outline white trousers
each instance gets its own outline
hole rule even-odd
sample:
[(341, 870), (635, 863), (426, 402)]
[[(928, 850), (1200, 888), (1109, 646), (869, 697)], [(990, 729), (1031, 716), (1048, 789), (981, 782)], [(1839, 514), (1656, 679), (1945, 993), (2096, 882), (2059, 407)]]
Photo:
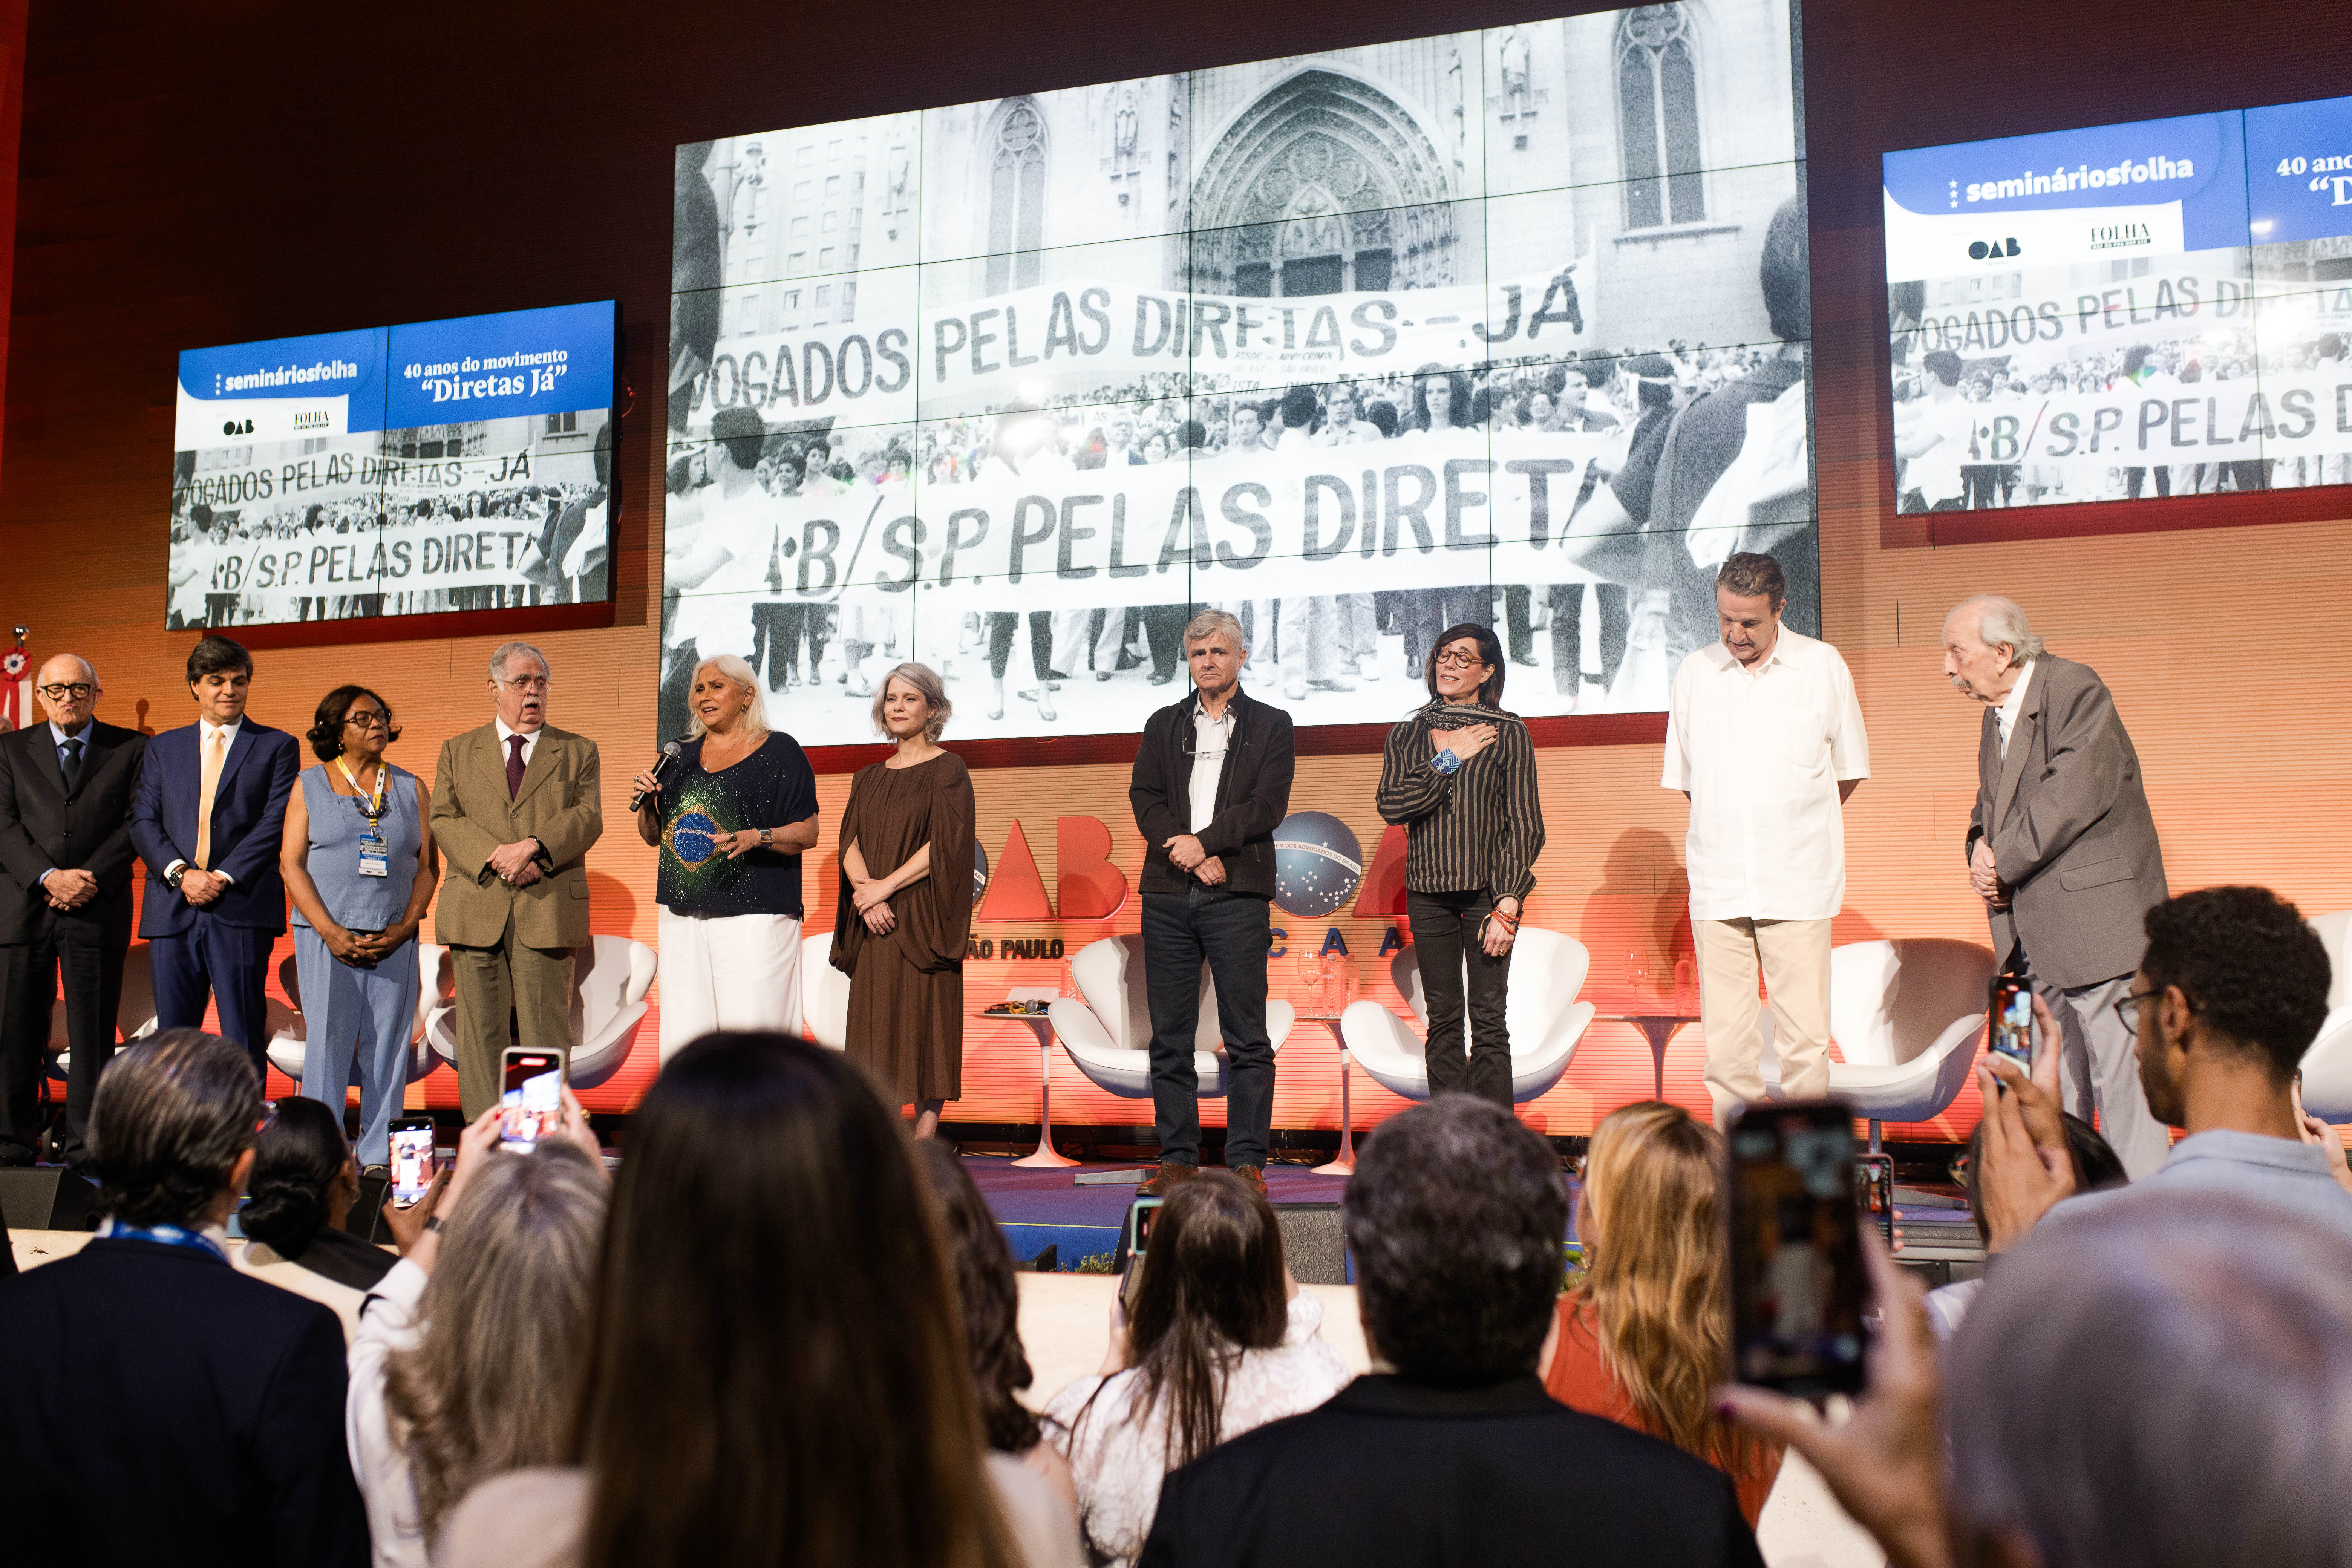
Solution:
[(804, 1034), (801, 988), (802, 921), (795, 918), (765, 913), (709, 917), (677, 913), (665, 906), (658, 910), (660, 1055), (664, 1062), (690, 1041), (713, 1031), (770, 1031), (797, 1036)]

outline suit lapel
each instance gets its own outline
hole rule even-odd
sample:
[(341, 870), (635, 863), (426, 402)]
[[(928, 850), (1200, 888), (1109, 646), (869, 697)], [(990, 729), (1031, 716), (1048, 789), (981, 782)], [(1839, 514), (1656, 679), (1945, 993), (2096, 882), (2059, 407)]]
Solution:
[(519, 813), (524, 804), (540, 786), (554, 774), (558, 767), (558, 754), (561, 743), (555, 732), (543, 728), (535, 745), (530, 748), (530, 756), (511, 803), (512, 810)]
[(2043, 684), (2029, 692), (2004, 755), (1994, 801), (1994, 821), (2004, 819), (2017, 791), (2038, 731), (2040, 716), (2047, 696), (2046, 670)]
[[(55, 735), (44, 719), (28, 730), (28, 740), (39, 759), (38, 765), (44, 776), (56, 786), (61, 795), (66, 792), (61, 761)], [(93, 723), (90, 732), (84, 736), (83, 772), (87, 777), (90, 765), (91, 751), (88, 742), (97, 729)]]
[(476, 732), (475, 756), (482, 783), (500, 810), (511, 817), (511, 805), (508, 793), (504, 762), (504, 752), (495, 724), (484, 726)]
[[(248, 720), (239, 725), (237, 732), (229, 748), (215, 786), (215, 809), (226, 798), (233, 780), (246, 760), (258, 745), (256, 725)], [(201, 735), (199, 735), (199, 767), (201, 771)]]

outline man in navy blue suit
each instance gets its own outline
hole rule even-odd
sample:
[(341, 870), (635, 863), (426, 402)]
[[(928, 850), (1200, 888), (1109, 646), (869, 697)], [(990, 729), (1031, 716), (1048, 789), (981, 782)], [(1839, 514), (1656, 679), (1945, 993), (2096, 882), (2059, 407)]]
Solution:
[(151, 942), (151, 968), (159, 1028), (201, 1027), (208, 998), (218, 998), (222, 1035), (243, 1045), (259, 1073), (266, 1073), (266, 978), (274, 939), (287, 929), (286, 897), (278, 868), (285, 810), (300, 767), (296, 737), (249, 720), (245, 713), (254, 666), (246, 648), (227, 637), (207, 635), (188, 655), (186, 672), (198, 721), (151, 740), (131, 816), (131, 838), (147, 870), (139, 933)]

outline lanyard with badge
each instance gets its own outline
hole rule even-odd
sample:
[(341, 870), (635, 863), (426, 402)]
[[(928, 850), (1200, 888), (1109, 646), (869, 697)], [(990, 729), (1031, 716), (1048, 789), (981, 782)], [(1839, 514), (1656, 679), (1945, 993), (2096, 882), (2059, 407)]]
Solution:
[(389, 765), (380, 761), (373, 796), (362, 791), (347, 762), (339, 756), (336, 763), (354, 793), (355, 801), (367, 822), (358, 842), (358, 874), (363, 877), (386, 878), (389, 873), (389, 848), (379, 825), (384, 811)]

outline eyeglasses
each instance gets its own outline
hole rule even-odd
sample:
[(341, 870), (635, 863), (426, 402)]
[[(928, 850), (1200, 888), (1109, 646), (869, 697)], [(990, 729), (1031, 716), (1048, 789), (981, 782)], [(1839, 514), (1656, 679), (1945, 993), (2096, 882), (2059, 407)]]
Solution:
[(92, 683), (74, 683), (69, 684), (54, 684), (37, 688), (40, 694), (54, 701), (63, 701), (70, 699), (76, 701), (89, 700), (99, 689)]
[(2159, 990), (2130, 994), (2112, 1004), (2116, 1016), (2127, 1032), (2137, 1035), (2140, 1004), (2162, 995)]
[(1465, 653), (1454, 650), (1447, 650), (1437, 655), (1435, 660), (1436, 667), (1442, 668), (1464, 668), (1485, 666), (1486, 660), (1475, 653)]
[(381, 711), (349, 712), (344, 721), (345, 725), (363, 729), (388, 728), (388, 715)]
[(551, 687), (551, 679), (548, 676), (512, 678), (501, 683), (519, 692), (546, 692)]

